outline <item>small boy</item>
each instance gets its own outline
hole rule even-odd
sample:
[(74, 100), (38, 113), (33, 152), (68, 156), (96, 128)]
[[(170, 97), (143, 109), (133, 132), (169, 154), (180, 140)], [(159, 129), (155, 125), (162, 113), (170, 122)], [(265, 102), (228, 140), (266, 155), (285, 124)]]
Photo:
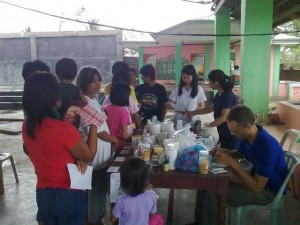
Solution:
[(77, 103), (85, 100), (81, 98), (81, 94), (79, 88), (73, 84), (72, 83), (74, 80), (77, 74), (77, 66), (76, 62), (72, 59), (66, 58), (62, 58), (56, 63), (55, 68), (55, 72), (59, 80), (59, 86), (62, 98), (61, 107), (59, 110), (62, 119), (63, 117), (64, 119), (64, 115), (69, 106), (73, 103)]

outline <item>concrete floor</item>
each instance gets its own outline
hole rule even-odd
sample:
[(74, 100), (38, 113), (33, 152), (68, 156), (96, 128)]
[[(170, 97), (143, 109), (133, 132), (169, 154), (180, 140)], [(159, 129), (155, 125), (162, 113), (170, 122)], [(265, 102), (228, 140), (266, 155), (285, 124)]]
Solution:
[[(0, 195), (0, 225), (36, 225), (35, 217), (37, 209), (35, 198), (35, 193), (36, 177), (31, 163), (27, 156), (23, 153), (22, 146), (22, 139), (20, 134), (14, 135), (0, 134), (0, 152), (8, 152), (14, 155), (20, 183), (16, 184), (11, 167), (8, 165), (3, 168), (5, 194)], [(195, 190), (175, 190), (174, 225), (182, 225), (193, 221), (193, 214), (195, 203)], [(285, 198), (286, 225), (292, 225), (299, 224), (300, 218), (300, 203), (292, 195), (290, 191)], [(261, 211), (263, 212), (249, 212), (247, 218), (247, 225), (258, 224), (270, 225), (271, 223), (270, 218), (267, 212)], [(157, 192), (160, 197), (158, 201), (158, 211), (166, 217), (169, 190), (165, 189), (157, 189)], [(279, 140), (286, 128), (282, 125), (277, 126), (266, 126), (269, 132)], [(15, 126), (20, 127), (22, 123), (16, 123)]]

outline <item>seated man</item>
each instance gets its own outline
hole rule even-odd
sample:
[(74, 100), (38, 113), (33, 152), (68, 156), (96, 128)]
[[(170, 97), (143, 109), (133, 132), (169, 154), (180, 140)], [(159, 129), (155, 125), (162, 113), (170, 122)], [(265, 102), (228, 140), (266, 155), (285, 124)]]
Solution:
[[(251, 204), (265, 205), (272, 202), (277, 192), (282, 184), (288, 173), (287, 166), (285, 159), (283, 150), (278, 141), (265, 130), (261, 126), (255, 125), (255, 117), (251, 110), (245, 106), (236, 106), (232, 108), (227, 117), (227, 121), (231, 134), (242, 140), (238, 151), (229, 151), (225, 149), (216, 150), (212, 150), (212, 154), (216, 162), (226, 164), (236, 173), (241, 183), (230, 183), (227, 202), (229, 206), (237, 207), (245, 205), (253, 205)], [(195, 224), (210, 225), (217, 224), (217, 198), (215, 192), (205, 191), (198, 191), (195, 212)], [(250, 174), (244, 170), (240, 163), (235, 159), (244, 157), (254, 165)]]

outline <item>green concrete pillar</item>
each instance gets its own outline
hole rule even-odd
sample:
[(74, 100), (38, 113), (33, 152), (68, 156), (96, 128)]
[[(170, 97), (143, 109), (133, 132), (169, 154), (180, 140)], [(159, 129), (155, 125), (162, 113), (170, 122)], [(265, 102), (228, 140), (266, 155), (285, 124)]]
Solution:
[(177, 42), (176, 45), (176, 56), (175, 60), (176, 66), (176, 73), (175, 80), (177, 85), (178, 85), (181, 77), (182, 63), (182, 42)]
[[(271, 35), (260, 35), (258, 36), (241, 36), (241, 76), (240, 83), (241, 93), (246, 105), (251, 108), (254, 113), (268, 113), (269, 93), (270, 65), (271, 39)], [(273, 8), (273, 0), (243, 0), (241, 6), (241, 34), (253, 34), (272, 33)]]
[(211, 45), (205, 45), (205, 79), (208, 79), (208, 74), (210, 71), (211, 62), (210, 61), (211, 53), (210, 55), (211, 51)]
[(274, 67), (273, 86), (273, 96), (278, 96), (279, 89), (280, 75), (280, 50), (281, 46), (279, 45), (275, 45), (274, 48)]
[[(139, 70), (144, 66), (144, 49), (143, 47), (139, 47), (138, 50), (138, 56)], [(142, 84), (143, 82), (141, 78), (141, 75), (138, 70), (138, 76), (139, 84)]]
[[(215, 39), (214, 44), (214, 68), (224, 70), (225, 74), (229, 74), (230, 72), (230, 38), (229, 36), (225, 37), (220, 36), (216, 36)], [(215, 34), (230, 34), (230, 9), (225, 7), (221, 7), (218, 11), (215, 17)]]

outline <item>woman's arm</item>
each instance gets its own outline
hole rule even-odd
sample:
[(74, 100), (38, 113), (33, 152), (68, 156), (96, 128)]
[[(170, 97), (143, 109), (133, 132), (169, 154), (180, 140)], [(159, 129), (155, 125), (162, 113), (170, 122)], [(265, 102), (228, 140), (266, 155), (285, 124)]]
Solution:
[(199, 109), (194, 111), (187, 111), (186, 114), (188, 118), (190, 118), (195, 115), (198, 115), (210, 113), (212, 112), (214, 108), (214, 104), (210, 103), (212, 104), (208, 105), (208, 107)]
[(224, 123), (225, 121), (226, 123), (226, 119), (228, 114), (230, 110), (231, 109), (226, 108), (224, 109), (222, 109), (221, 116), (216, 119), (214, 119), (216, 120), (210, 123), (210, 127), (215, 127), (220, 125)]
[(117, 218), (112, 215), (111, 214), (110, 221), (110, 222), (114, 223), (115, 222), (119, 219)]
[(101, 139), (102, 140), (113, 143), (114, 144), (118, 143), (118, 139), (114, 136), (110, 134), (105, 131), (101, 131), (103, 132), (99, 132), (97, 135), (97, 137)]
[(131, 139), (131, 135), (128, 135), (128, 131), (127, 133), (128, 129), (128, 125), (121, 125), (121, 134), (123, 139), (127, 141), (130, 141)]
[(87, 143), (86, 143), (82, 140), (79, 141), (75, 146), (70, 149), (70, 152), (75, 159), (81, 160), (85, 162), (89, 162), (93, 160), (97, 150), (97, 128), (95, 125), (91, 125), (90, 128), (88, 136)]
[(136, 128), (139, 128), (141, 125), (141, 120), (139, 114), (138, 116), (138, 112), (135, 113), (131, 115), (133, 123), (134, 123)]

